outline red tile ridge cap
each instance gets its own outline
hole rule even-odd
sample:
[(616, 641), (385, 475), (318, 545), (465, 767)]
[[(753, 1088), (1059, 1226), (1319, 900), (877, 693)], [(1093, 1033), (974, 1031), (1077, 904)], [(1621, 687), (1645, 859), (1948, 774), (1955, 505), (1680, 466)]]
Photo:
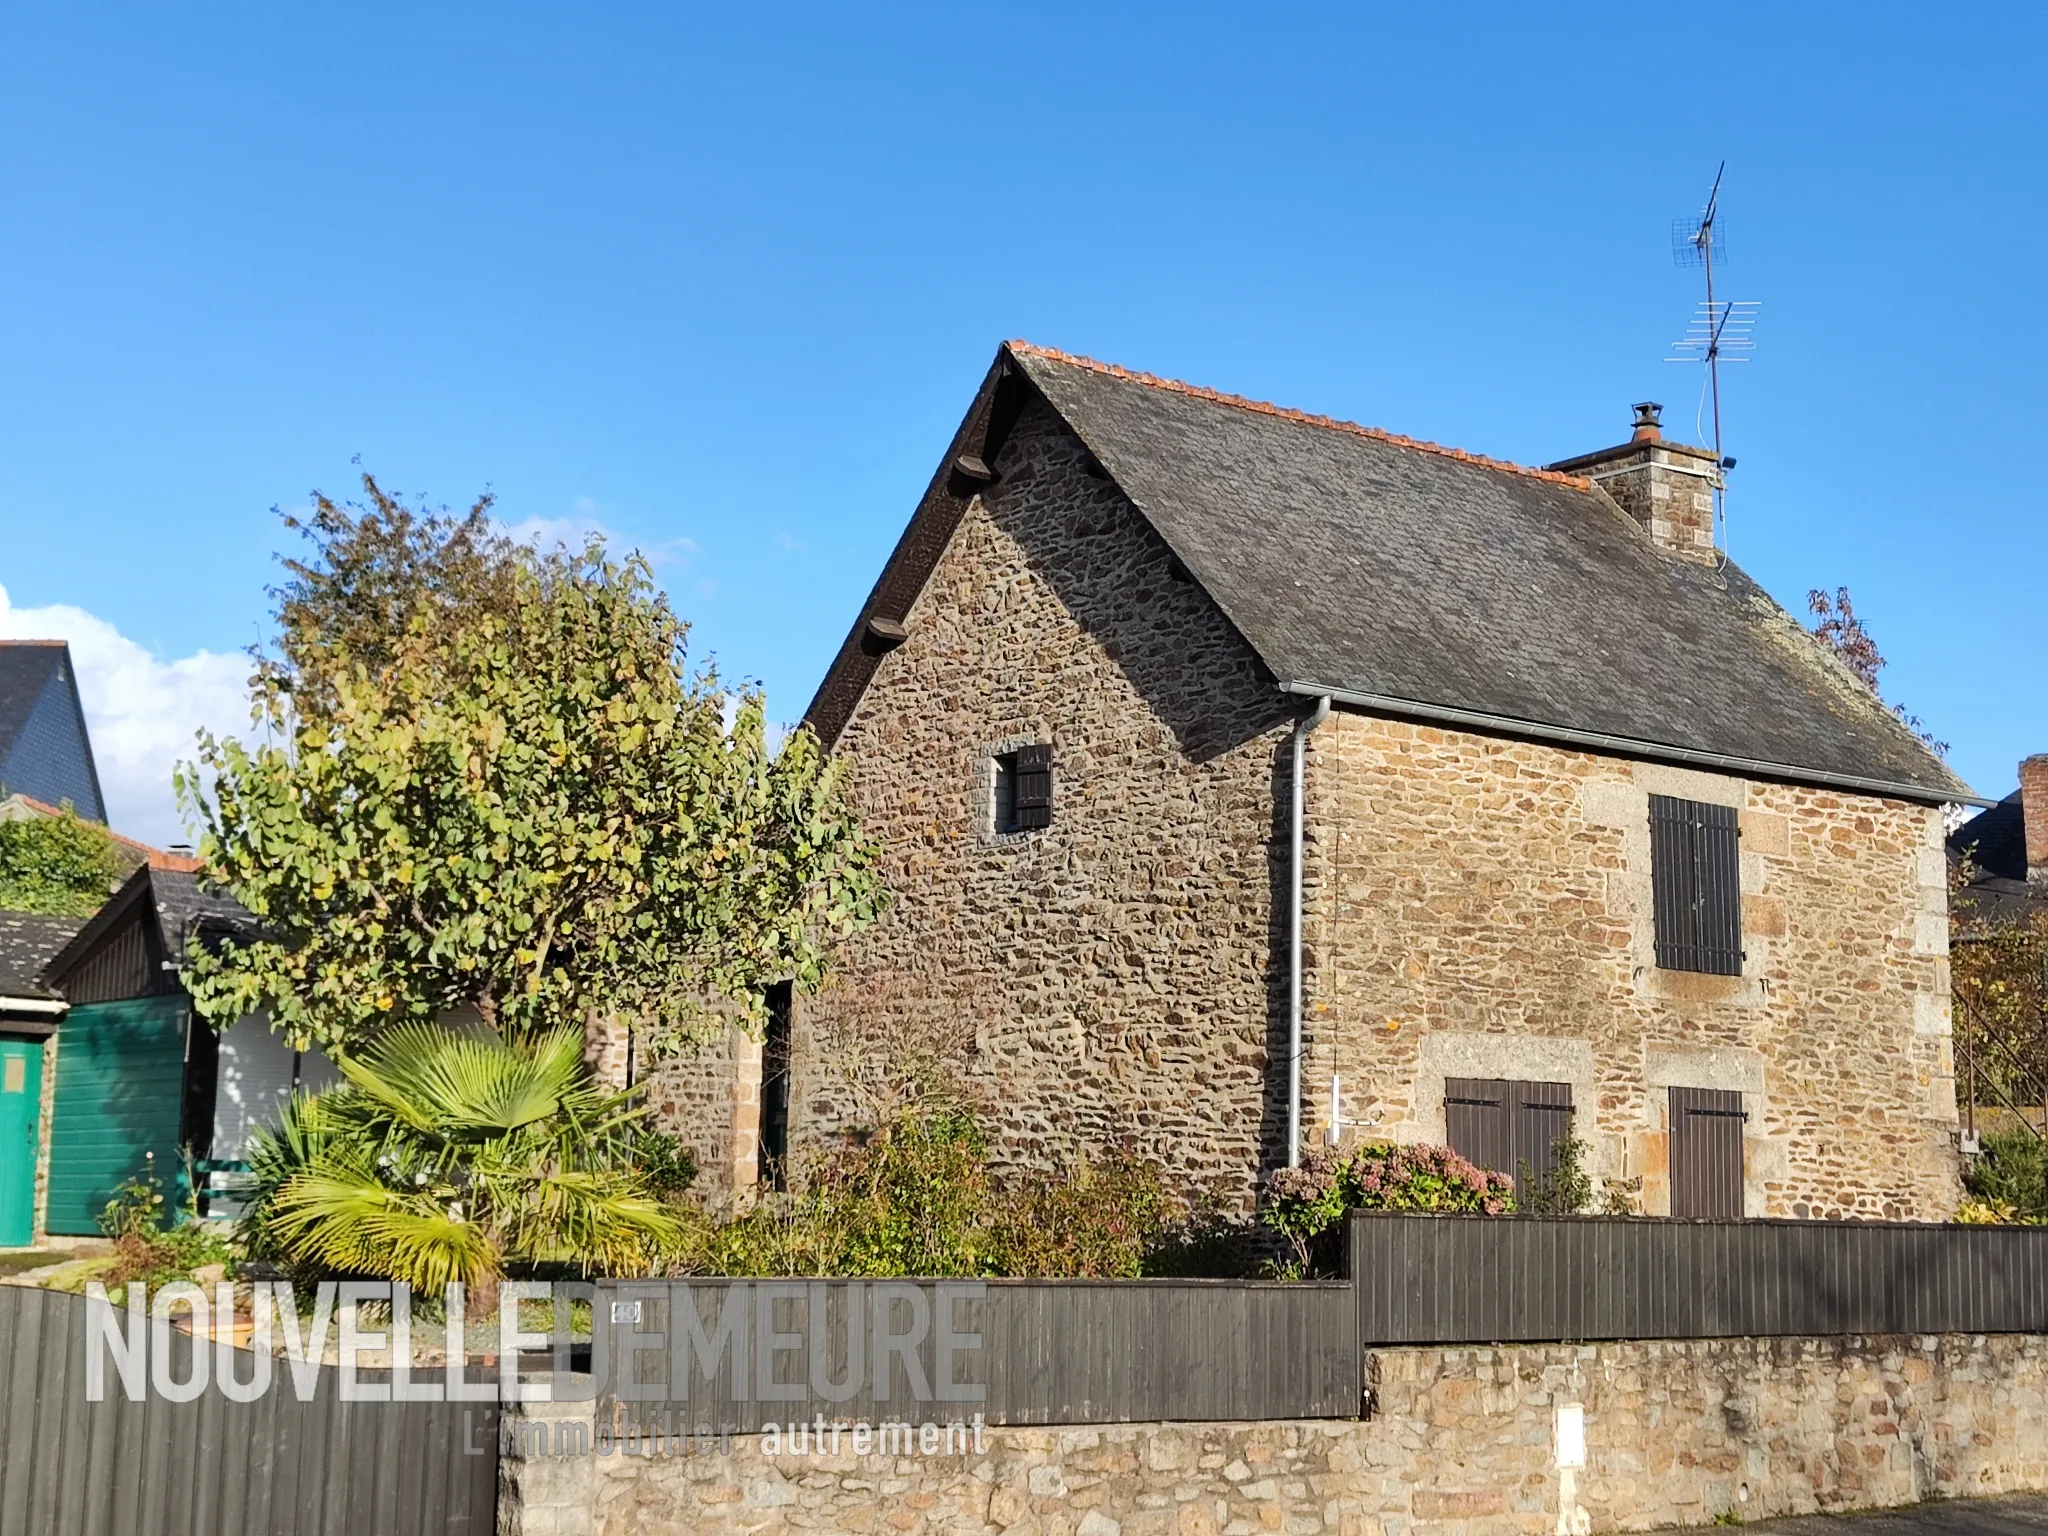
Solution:
[(1472, 465), (1584, 490), (1593, 489), (1590, 478), (1513, 463), (1335, 418), (1284, 407), (1130, 369), (1015, 338), (1005, 344), (1011, 352), (1088, 369), (1108, 377), (1174, 392), (1185, 396), (1316, 427), (1348, 433), (1390, 445), (1429, 453)]
[(0, 639), (0, 646), (63, 647), (68, 645), (68, 641), (63, 639), (11, 638), (9, 639)]
[[(107, 829), (109, 837), (114, 841), (144, 855), (150, 867), (179, 873), (199, 873), (203, 868), (202, 862), (197, 856), (181, 854), (161, 849)], [(25, 794), (8, 797), (16, 798), (45, 817), (57, 817), (63, 815), (63, 809)]]

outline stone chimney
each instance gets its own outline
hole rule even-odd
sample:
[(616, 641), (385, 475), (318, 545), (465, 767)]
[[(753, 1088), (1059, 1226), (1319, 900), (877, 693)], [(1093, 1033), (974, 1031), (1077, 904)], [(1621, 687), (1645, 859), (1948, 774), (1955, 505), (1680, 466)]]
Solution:
[(1714, 537), (1712, 492), (1721, 479), (1713, 451), (1664, 440), (1661, 433), (1661, 405), (1644, 401), (1635, 405), (1632, 437), (1618, 446), (1552, 464), (1548, 468), (1589, 478), (1644, 528), (1650, 539), (1666, 552), (1709, 565), (1719, 560)]
[(2019, 765), (2020, 794), (2027, 876), (2029, 883), (2048, 884), (2048, 754), (2037, 754), (2026, 759)]

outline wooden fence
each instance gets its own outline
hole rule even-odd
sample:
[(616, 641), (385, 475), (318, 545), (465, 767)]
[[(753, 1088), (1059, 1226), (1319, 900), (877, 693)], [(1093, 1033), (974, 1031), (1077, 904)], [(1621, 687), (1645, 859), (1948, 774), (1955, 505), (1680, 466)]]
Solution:
[[(946, 1422), (981, 1416), (986, 1423), (1012, 1425), (1356, 1417), (1362, 1399), (1357, 1307), (1349, 1284), (1192, 1281), (773, 1282), (716, 1280), (605, 1284), (597, 1316), (622, 1319), (599, 1343), (612, 1365), (597, 1383), (599, 1422), (750, 1430), (811, 1420)], [(895, 1353), (914, 1356), (921, 1392), (904, 1358), (881, 1359), (884, 1332), (917, 1336)], [(714, 1349), (704, 1349), (729, 1315), (736, 1330)]]
[[(152, 1392), (131, 1403), (109, 1368), (106, 1401), (89, 1403), (86, 1393), (87, 1304), (82, 1298), (24, 1287), (0, 1287), (0, 1536), (430, 1536), (487, 1536), (496, 1529), (498, 1410), (496, 1403), (342, 1402), (336, 1369), (321, 1368), (316, 1390), (302, 1403), (279, 1362), (272, 1390), (251, 1403), (230, 1402), (213, 1383), (191, 1402), (174, 1403)], [(189, 1380), (192, 1339), (174, 1331), (171, 1380)], [(245, 1356), (236, 1379), (251, 1380)]]
[(1446, 1343), (1946, 1332), (2048, 1332), (2048, 1229), (1866, 1223), (1575, 1218), (1499, 1218), (1360, 1213), (1350, 1217), (1348, 1263), (1356, 1287), (1362, 1344)]

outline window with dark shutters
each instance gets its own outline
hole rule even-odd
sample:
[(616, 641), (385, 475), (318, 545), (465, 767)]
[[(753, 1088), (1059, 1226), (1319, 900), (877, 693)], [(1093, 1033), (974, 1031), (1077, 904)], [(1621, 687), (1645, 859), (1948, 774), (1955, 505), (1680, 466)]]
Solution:
[(1743, 964), (1737, 811), (1732, 808), (1659, 795), (1650, 796), (1651, 847), (1656, 964), (1662, 969), (1740, 976)]
[(1476, 1165), (1515, 1177), (1520, 1194), (1524, 1165), (1538, 1182), (1548, 1179), (1556, 1168), (1556, 1144), (1571, 1134), (1573, 1107), (1569, 1083), (1471, 1079), (1446, 1079), (1445, 1086), (1446, 1137), (1451, 1148)]
[(1746, 1118), (1740, 1092), (1672, 1087), (1668, 1091), (1671, 1216), (1684, 1218), (1738, 1220), (1744, 1217), (1743, 1158), (1743, 1129)]
[(1046, 745), (1032, 745), (996, 755), (991, 759), (992, 827), (997, 834), (1011, 834), (1049, 827), (1052, 817), (1053, 783), (1052, 749)]

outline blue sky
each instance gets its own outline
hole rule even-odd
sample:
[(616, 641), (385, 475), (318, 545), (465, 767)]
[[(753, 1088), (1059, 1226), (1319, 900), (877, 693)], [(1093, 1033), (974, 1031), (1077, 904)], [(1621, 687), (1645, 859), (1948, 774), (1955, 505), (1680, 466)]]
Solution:
[(8, 7), (0, 36), (0, 624), (78, 638), (119, 825), (172, 838), (160, 771), (195, 722), (231, 713), (236, 649), (258, 636), (281, 536), (269, 509), (349, 487), (356, 455), (391, 487), (459, 504), (489, 485), (510, 523), (598, 527), (649, 550), (703, 650), (767, 686), (777, 716), (799, 715), (1000, 340), (1010, 335), (1530, 463), (1618, 441), (1632, 401), (1654, 397), (1689, 432), (1698, 371), (1662, 362), (1698, 294), (1668, 244), (1724, 157), (1729, 296), (1763, 301), (1756, 362), (1728, 376), (1732, 553), (1789, 606), (1813, 586), (1847, 584), (1889, 659), (1886, 690), (1924, 717), (1980, 791), (2008, 791), (2019, 756), (2048, 748), (2048, 699), (2032, 616), (2048, 580), (2043, 530), (2043, 256), (2048, 96), (2037, 87), (2048, 15), (2037, 7), (1147, 7), (219, 6)]

